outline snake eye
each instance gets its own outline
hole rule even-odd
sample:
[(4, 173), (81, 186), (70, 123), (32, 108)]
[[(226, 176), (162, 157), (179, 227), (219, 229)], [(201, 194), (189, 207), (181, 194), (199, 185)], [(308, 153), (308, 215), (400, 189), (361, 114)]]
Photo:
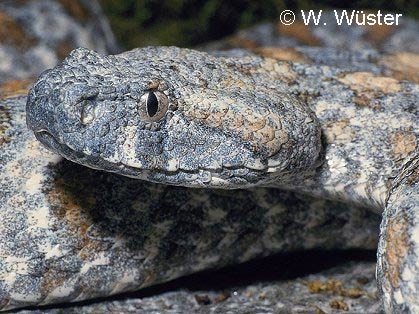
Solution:
[(157, 98), (154, 93), (155, 92), (149, 92), (148, 95), (146, 102), (146, 110), (149, 117), (151, 118), (157, 114), (158, 108), (159, 103)]
[(167, 97), (164, 93), (157, 91), (151, 91), (144, 94), (140, 99), (138, 110), (140, 116), (142, 120), (150, 122), (155, 122), (160, 120), (164, 116), (168, 109), (168, 101)]

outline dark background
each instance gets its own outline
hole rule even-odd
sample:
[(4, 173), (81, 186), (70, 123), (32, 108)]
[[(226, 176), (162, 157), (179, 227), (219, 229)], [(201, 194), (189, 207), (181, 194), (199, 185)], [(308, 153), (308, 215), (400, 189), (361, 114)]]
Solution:
[(295, 1), (273, 0), (235, 0), (231, 1), (223, 0), (174, 0), (170, 1), (148, 0), (129, 0), (123, 1), (101, 0), (104, 9), (110, 20), (113, 29), (120, 43), (127, 49), (148, 45), (167, 45), (192, 46), (213, 40), (219, 39), (240, 29), (265, 21), (274, 21), (278, 18), (281, 11), (286, 9), (295, 10), (310, 10), (342, 8), (340, 9), (369, 9), (375, 12), (379, 10), (386, 12), (401, 13), (405, 16), (419, 18), (419, 0), (398, 0), (388, 1), (382, 0), (368, 1), (364, 0), (354, 1), (337, 1), (325, 0), (321, 1), (301, 0)]

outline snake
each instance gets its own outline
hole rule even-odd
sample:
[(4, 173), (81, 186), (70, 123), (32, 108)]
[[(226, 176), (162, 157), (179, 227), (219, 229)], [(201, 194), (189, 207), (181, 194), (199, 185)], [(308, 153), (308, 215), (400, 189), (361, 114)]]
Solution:
[(29, 92), (26, 106), (27, 124), (40, 142), (53, 152), (81, 165), (151, 182), (195, 188), (236, 189), (259, 187), (277, 188), (329, 199), (338, 200), (365, 207), (377, 213), (383, 213), (377, 255), (377, 279), (384, 310), (388, 313), (419, 312), (419, 151), (419, 87), (415, 84), (367, 72), (352, 72), (324, 66), (310, 66), (255, 56), (221, 57), (194, 50), (174, 47), (147, 47), (135, 49), (118, 55), (102, 55), (85, 48), (77, 48), (58, 66), (41, 74)]

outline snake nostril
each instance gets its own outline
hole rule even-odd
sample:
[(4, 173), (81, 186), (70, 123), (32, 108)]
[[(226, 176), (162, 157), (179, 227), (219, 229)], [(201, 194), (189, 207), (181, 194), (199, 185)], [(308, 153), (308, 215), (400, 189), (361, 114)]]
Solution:
[(80, 120), (82, 124), (86, 125), (91, 123), (95, 118), (95, 114), (94, 105), (92, 101), (90, 100), (82, 100), (79, 104), (81, 107)]
[(81, 123), (85, 125), (90, 124), (95, 118), (95, 101), (100, 91), (96, 88), (89, 88), (85, 90), (83, 90), (83, 93), (79, 96), (77, 101), (76, 102), (76, 110), (79, 114), (80, 120)]

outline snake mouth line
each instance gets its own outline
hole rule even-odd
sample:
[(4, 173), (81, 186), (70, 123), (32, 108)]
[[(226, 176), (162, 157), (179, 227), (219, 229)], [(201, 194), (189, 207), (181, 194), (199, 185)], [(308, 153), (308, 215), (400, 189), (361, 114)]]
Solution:
[[(140, 179), (157, 183), (165, 183), (171, 185), (182, 185), (190, 187), (201, 188), (207, 187), (232, 189), (254, 187), (262, 182), (269, 171), (269, 167), (261, 170), (251, 169), (244, 167), (222, 167), (219, 169), (207, 169), (203, 167), (199, 167), (193, 170), (185, 170), (180, 168), (176, 170), (168, 170), (156, 168), (148, 169), (132, 167), (121, 162), (116, 163), (108, 161), (100, 156), (93, 156), (73, 149), (66, 144), (62, 143), (47, 130), (35, 131), (35, 137), (50, 150), (73, 162), (83, 165), (92, 169), (105, 171), (136, 179)], [(239, 174), (241, 170), (249, 171), (253, 172), (252, 179), (250, 180)], [(237, 173), (234, 177), (231, 177), (232, 171)]]
[(87, 155), (83, 153), (75, 151), (68, 146), (58, 141), (49, 131), (45, 130), (40, 130), (34, 132), (36, 138), (45, 146), (50, 150), (58, 154), (75, 162), (80, 163), (80, 160), (85, 158)]
[(138, 173), (140, 172), (145, 174), (151, 172), (151, 171), (169, 176), (173, 176), (180, 173), (197, 174), (202, 171), (207, 169), (185, 170), (180, 169), (172, 171), (161, 169), (145, 169), (132, 167), (121, 162), (117, 163), (113, 163), (105, 160), (103, 158), (90, 155), (75, 150), (58, 140), (47, 130), (40, 130), (34, 132), (36, 138), (45, 146), (50, 150), (76, 163), (81, 164), (93, 169), (104, 170), (117, 173), (123, 171), (124, 169), (131, 173)]
[(50, 150), (57, 154), (62, 156), (67, 159), (78, 164), (80, 164), (96, 170), (104, 170), (108, 172), (114, 172), (118, 173), (121, 169), (119, 164), (112, 163), (103, 159), (103, 158), (92, 156), (75, 150), (63, 143), (56, 139), (49, 131), (45, 130), (35, 131), (35, 137), (45, 146)]

